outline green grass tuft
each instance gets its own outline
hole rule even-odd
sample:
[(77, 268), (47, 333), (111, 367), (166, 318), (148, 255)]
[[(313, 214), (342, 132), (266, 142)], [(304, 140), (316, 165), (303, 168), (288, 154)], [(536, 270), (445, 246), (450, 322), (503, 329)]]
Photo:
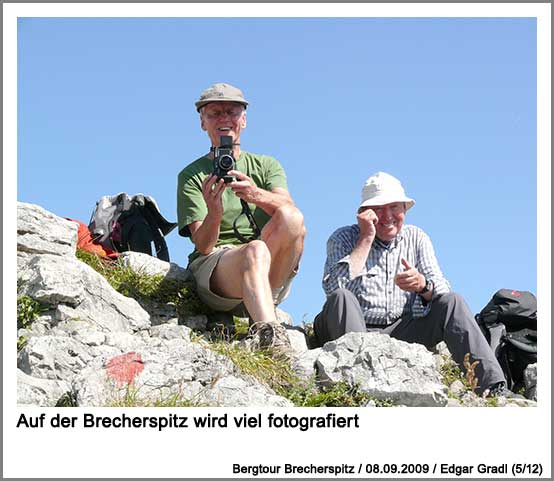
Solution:
[(440, 369), (440, 373), (442, 378), (442, 382), (448, 387), (456, 381), (460, 381), (465, 384), (465, 378), (461, 370), (457, 364), (449, 357), (443, 355), (443, 363)]
[(125, 388), (115, 389), (116, 393), (108, 400), (107, 407), (210, 407), (205, 403), (201, 403), (193, 399), (184, 398), (181, 394), (177, 393), (169, 394), (165, 396), (160, 395), (157, 399), (146, 399), (133, 384), (128, 384)]
[(239, 337), (248, 335), (249, 331), (249, 323), (248, 319), (238, 317), (234, 316), (233, 318), (234, 324), (234, 330), (235, 334)]
[(361, 392), (357, 386), (351, 386), (344, 382), (340, 382), (330, 387), (321, 389), (317, 389), (313, 380), (310, 384), (295, 386), (289, 392), (287, 397), (297, 406), (304, 407), (354, 407), (365, 406), (372, 398), (368, 394)]
[(88, 251), (77, 249), (76, 257), (104, 276), (113, 288), (125, 296), (133, 298), (142, 304), (152, 302), (165, 304), (170, 303), (174, 304), (179, 315), (184, 317), (201, 314), (209, 315), (214, 312), (203, 304), (197, 295), (194, 283), (190, 281), (167, 280), (161, 275), (150, 275), (135, 271), (123, 265), (120, 261), (101, 257)]
[(298, 384), (298, 380), (289, 363), (286, 359), (272, 357), (270, 351), (256, 350), (251, 350), (236, 343), (230, 343), (224, 340), (208, 342), (208, 347), (214, 351), (227, 357), (245, 374), (253, 377), (280, 395), (285, 397), (292, 386)]
[(48, 310), (49, 307), (28, 296), (21, 296), (17, 298), (17, 322), (18, 328), (27, 328), (38, 318), (41, 313)]
[(21, 351), (27, 344), (28, 340), (28, 337), (26, 336), (19, 336), (17, 339), (17, 352)]
[(56, 402), (55, 407), (77, 407), (77, 401), (75, 396), (74, 393), (70, 392), (66, 392), (65, 394), (61, 396), (59, 400)]
[[(271, 389), (277, 394), (290, 400), (295, 406), (304, 407), (319, 407), (326, 406), (333, 407), (344, 406), (351, 407), (364, 406), (372, 398), (355, 387), (350, 386), (346, 383), (338, 383), (329, 388), (318, 389), (314, 380), (307, 382), (299, 378), (292, 369), (288, 360), (272, 356), (270, 351), (260, 350), (252, 350), (237, 343), (230, 343), (225, 340), (207, 342), (210, 349), (229, 358), (240, 370), (244, 374), (251, 376)], [(377, 405), (393, 405), (388, 401), (381, 401), (375, 400)]]
[[(28, 296), (25, 295), (17, 297), (17, 329), (28, 329), (32, 324), (41, 314), (49, 309), (48, 306)], [(17, 352), (20, 352), (27, 344), (28, 338), (25, 334), (17, 338)], [(19, 293), (24, 283), (23, 279), (17, 278), (17, 292)]]

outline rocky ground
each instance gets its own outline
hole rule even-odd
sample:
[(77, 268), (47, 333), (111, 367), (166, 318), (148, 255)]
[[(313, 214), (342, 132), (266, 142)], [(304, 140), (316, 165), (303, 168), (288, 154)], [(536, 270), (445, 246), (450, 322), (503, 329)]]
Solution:
[[(295, 399), (262, 378), (230, 352), (247, 352), (251, 347), (246, 335), (226, 339), (230, 349), (213, 349), (214, 326), (234, 331), (237, 322), (247, 322), (227, 315), (191, 312), (174, 302), (138, 301), (117, 291), (103, 275), (76, 257), (77, 224), (59, 217), (36, 205), (18, 203), (18, 345), (18, 405), (49, 406), (62, 405), (85, 406), (143, 405), (291, 406)], [(295, 352), (290, 367), (296, 389), (304, 384), (313, 392), (349, 386), (365, 396), (364, 406), (480, 406), (505, 405), (532, 406), (536, 404), (536, 365), (530, 366), (526, 378), (527, 396), (534, 399), (482, 399), (475, 395), (460, 378), (446, 380), (445, 371), (453, 364), (443, 345), (436, 353), (429, 352), (423, 346), (402, 342), (377, 333), (352, 333), (319, 348), (309, 349), (309, 328), (294, 326), (288, 313), (278, 310), (279, 320), (285, 324)], [(119, 264), (147, 279), (154, 276), (177, 283), (190, 282), (189, 272), (175, 264), (137, 253), (124, 253)]]

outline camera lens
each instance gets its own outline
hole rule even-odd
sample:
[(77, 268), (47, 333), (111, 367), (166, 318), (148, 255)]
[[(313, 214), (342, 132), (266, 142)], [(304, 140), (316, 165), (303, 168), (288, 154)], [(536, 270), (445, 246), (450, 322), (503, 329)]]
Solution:
[(222, 155), (218, 160), (220, 168), (227, 171), (232, 169), (233, 165), (233, 159), (231, 156), (227, 155)]

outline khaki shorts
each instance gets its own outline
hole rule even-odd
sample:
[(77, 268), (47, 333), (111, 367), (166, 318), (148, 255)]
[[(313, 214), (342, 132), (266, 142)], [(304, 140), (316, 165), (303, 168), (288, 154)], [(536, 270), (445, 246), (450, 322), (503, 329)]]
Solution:
[[(198, 295), (202, 302), (215, 311), (230, 311), (241, 306), (243, 300), (240, 298), (225, 298), (213, 293), (210, 289), (210, 282), (211, 276), (221, 257), (228, 249), (238, 248), (240, 246), (229, 245), (225, 245), (215, 248), (209, 255), (200, 255), (190, 264), (188, 268), (194, 276)], [(291, 274), (282, 287), (272, 289), (274, 305), (278, 305), (285, 300), (290, 291), (292, 281), (298, 271), (297, 267)], [(242, 312), (247, 312), (244, 308)], [(234, 280), (229, 281), (234, 282)]]

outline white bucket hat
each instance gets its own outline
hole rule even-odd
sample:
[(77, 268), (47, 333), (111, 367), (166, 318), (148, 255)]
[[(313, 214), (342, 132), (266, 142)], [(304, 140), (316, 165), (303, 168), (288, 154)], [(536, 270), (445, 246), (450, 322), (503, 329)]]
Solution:
[(410, 209), (415, 204), (415, 200), (407, 197), (400, 181), (391, 175), (384, 172), (377, 172), (366, 180), (362, 190), (360, 207), (371, 206), (379, 206), (397, 202), (406, 202), (406, 210)]

